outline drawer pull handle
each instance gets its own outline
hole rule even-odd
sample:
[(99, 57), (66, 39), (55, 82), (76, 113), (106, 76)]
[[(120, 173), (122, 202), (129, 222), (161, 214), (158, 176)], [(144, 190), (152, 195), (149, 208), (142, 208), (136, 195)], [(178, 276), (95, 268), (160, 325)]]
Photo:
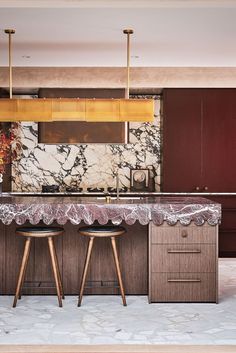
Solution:
[(167, 250), (168, 253), (184, 253), (182, 254), (187, 253), (201, 253), (201, 250), (195, 249), (190, 250), (184, 249), (174, 250), (170, 249), (172, 250)]
[(183, 282), (189, 283), (194, 282), (201, 282), (201, 280), (199, 279), (169, 279), (166, 281), (171, 282), (176, 282), (174, 283), (178, 282), (176, 283)]
[(184, 239), (185, 238), (188, 236), (187, 230), (182, 230), (181, 235)]

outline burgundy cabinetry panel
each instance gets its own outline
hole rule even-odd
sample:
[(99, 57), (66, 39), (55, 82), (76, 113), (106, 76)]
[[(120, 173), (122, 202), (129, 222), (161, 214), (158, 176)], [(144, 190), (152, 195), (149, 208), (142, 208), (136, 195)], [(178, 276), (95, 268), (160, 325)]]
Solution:
[(203, 91), (203, 112), (202, 153), (203, 177), (203, 188), (206, 186), (210, 192), (236, 192), (236, 167), (235, 163), (236, 159), (236, 89), (208, 89)]
[(163, 176), (162, 183), (164, 191), (173, 192), (179, 192), (183, 191), (190, 192), (200, 185), (201, 175), (201, 146), (199, 142), (201, 140), (202, 110), (202, 101), (201, 92), (197, 89), (168, 89), (164, 90), (163, 105), (163, 112), (164, 116), (163, 123)]
[[(162, 190), (166, 192), (214, 192), (219, 193), (227, 192), (231, 193), (236, 192), (236, 99), (236, 89), (165, 89), (163, 96), (163, 169)], [(227, 197), (216, 197), (215, 201), (222, 203), (223, 218), (220, 228), (220, 239), (219, 243), (221, 256), (236, 256), (236, 197), (231, 196)]]
[(164, 117), (163, 122), (163, 190), (171, 192), (185, 192), (198, 191), (221, 192), (236, 192), (236, 166), (234, 162), (236, 158), (236, 89), (164, 89), (163, 108)]
[(222, 207), (222, 221), (219, 228), (219, 248), (221, 257), (236, 257), (236, 195), (231, 195), (227, 196), (209, 196), (208, 198), (214, 201), (221, 203)]

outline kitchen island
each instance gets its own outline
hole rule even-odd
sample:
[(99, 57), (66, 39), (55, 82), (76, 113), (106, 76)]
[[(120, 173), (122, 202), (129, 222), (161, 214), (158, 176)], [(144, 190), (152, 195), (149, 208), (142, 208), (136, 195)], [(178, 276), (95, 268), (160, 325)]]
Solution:
[[(192, 250), (204, 257), (200, 259), (200, 263), (210, 257), (212, 257), (206, 273), (214, 273), (215, 283), (217, 278), (216, 266), (217, 260), (217, 235), (218, 227), (221, 217), (221, 205), (203, 198), (179, 197), (156, 197), (129, 199), (111, 200), (107, 203), (104, 199), (94, 198), (82, 198), (65, 196), (55, 197), (5, 196), (0, 199), (0, 240), (1, 244), (0, 253), (0, 293), (5, 294), (14, 294), (16, 280), (23, 250), (23, 240), (15, 236), (15, 229), (17, 225), (28, 224), (62, 224), (65, 230), (64, 236), (58, 238), (56, 244), (63, 281), (65, 294), (78, 294), (78, 290), (85, 256), (87, 241), (78, 235), (78, 228), (83, 225), (96, 223), (103, 224), (111, 223), (124, 225), (128, 233), (118, 241), (119, 254), (124, 282), (127, 294), (148, 294), (148, 275), (149, 277), (149, 296), (153, 277), (151, 273), (166, 273), (173, 270), (160, 269), (154, 260), (160, 247), (156, 248), (153, 244), (163, 244), (159, 237), (161, 233), (167, 239), (178, 236), (170, 241), (180, 245), (180, 240), (184, 242), (185, 252), (194, 256)], [(105, 239), (101, 239), (95, 246), (88, 277), (92, 288), (88, 289), (87, 293), (98, 294), (102, 293), (107, 294), (117, 293), (117, 289), (108, 287), (116, 279), (115, 268), (106, 264), (113, 263), (109, 246)], [(25, 293), (34, 294), (55, 293), (53, 288), (44, 288), (42, 281), (51, 282), (52, 278), (47, 250), (44, 243), (36, 238), (29, 262), (29, 266), (26, 276), (26, 281), (36, 283), (34, 288), (25, 288)], [(213, 245), (205, 255), (205, 249), (189, 249), (189, 241), (193, 244), (200, 244), (204, 243)], [(183, 266), (175, 251), (173, 260), (178, 262), (174, 267)], [(150, 297), (150, 301), (165, 301), (157, 299), (155, 293)], [(201, 279), (194, 277), (192, 283), (196, 286)], [(99, 280), (102, 287), (96, 288)], [(178, 268), (180, 274), (183, 268)]]

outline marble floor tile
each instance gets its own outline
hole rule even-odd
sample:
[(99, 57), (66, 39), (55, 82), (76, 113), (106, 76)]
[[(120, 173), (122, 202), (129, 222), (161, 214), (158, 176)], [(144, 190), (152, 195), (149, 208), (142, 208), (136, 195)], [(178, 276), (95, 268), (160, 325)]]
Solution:
[(148, 304), (147, 296), (127, 296), (128, 307), (123, 307), (119, 296), (84, 296), (83, 305), (78, 309), (77, 304), (77, 297), (71, 296), (66, 297), (63, 308), (58, 308), (56, 296), (23, 296), (16, 308), (11, 308), (13, 297), (9, 296), (0, 296), (0, 344), (187, 344), (191, 345), (202, 344), (236, 345), (236, 259), (220, 259), (219, 264), (219, 304)]

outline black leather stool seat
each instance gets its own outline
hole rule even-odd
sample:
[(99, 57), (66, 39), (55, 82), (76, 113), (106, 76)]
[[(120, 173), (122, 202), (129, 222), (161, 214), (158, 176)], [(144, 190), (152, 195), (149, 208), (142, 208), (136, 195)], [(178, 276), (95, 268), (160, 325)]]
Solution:
[(24, 232), (45, 232), (43, 233), (48, 232), (56, 232), (63, 231), (63, 228), (61, 227), (44, 227), (36, 226), (34, 227), (21, 227), (17, 228), (17, 231)]
[(22, 235), (36, 237), (44, 237), (56, 235), (61, 233), (65, 230), (61, 227), (39, 226), (31, 226), (29, 227), (20, 227), (16, 229), (16, 233)]
[(104, 236), (104, 237), (120, 235), (124, 234), (126, 231), (125, 227), (113, 225), (115, 226), (108, 225), (94, 226), (90, 225), (92, 226), (86, 226), (79, 228), (79, 232), (84, 235), (91, 236)]
[(85, 231), (88, 232), (93, 232), (91, 233), (98, 232), (110, 232), (125, 231), (125, 228), (121, 226), (115, 226), (108, 225), (110, 226), (102, 225), (100, 226), (85, 226), (80, 228), (79, 230)]

